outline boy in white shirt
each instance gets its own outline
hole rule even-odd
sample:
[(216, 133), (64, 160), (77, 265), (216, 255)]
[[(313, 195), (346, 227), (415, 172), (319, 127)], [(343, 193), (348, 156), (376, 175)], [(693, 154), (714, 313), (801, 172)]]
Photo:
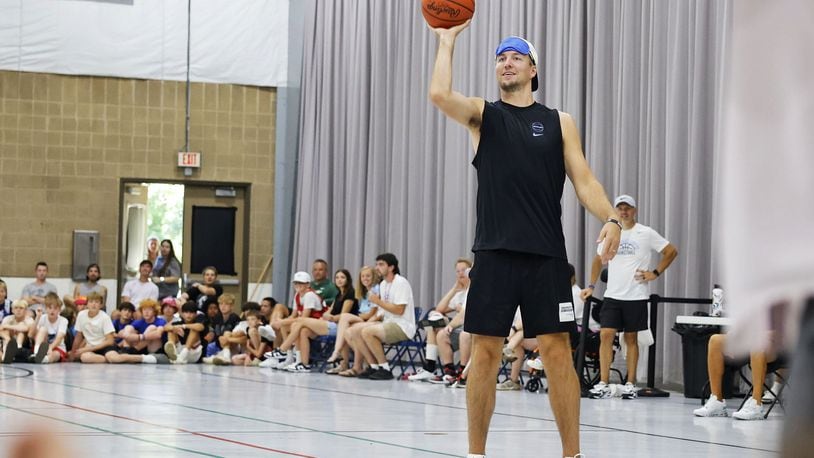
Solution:
[(78, 360), (84, 363), (98, 364), (107, 362), (105, 354), (117, 352), (114, 342), (115, 329), (109, 316), (101, 310), (103, 298), (97, 293), (91, 293), (87, 298), (87, 309), (79, 312), (75, 324), (76, 334), (72, 349), (68, 358), (73, 361)]
[[(3, 354), (2, 360), (4, 364), (9, 364), (15, 361), (19, 350), (25, 347), (27, 343), (27, 338), (31, 328), (34, 326), (34, 319), (27, 315), (26, 311), (29, 304), (24, 300), (17, 300), (12, 303), (12, 314), (3, 318), (0, 324), (0, 337), (3, 341)], [(27, 358), (19, 362), (25, 362)]]
[(60, 315), (61, 305), (59, 298), (56, 293), (48, 293), (44, 299), (46, 313), (41, 315), (30, 335), (34, 340), (34, 362), (45, 364), (53, 362), (62, 362), (67, 360), (67, 353), (64, 340), (67, 333), (68, 324), (68, 320), (64, 317)]

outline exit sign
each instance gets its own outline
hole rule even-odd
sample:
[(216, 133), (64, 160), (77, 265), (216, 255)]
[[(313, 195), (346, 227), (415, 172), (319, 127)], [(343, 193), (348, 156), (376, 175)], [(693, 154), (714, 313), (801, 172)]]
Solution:
[(201, 168), (201, 152), (178, 152), (178, 167), (193, 168)]

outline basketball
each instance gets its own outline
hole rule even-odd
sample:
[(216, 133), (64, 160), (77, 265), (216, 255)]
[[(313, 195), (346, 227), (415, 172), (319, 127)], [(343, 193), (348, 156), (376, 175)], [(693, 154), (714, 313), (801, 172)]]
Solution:
[(450, 28), (462, 24), (472, 17), (475, 9), (474, 0), (422, 0), (422, 13), (429, 26), (433, 28)]

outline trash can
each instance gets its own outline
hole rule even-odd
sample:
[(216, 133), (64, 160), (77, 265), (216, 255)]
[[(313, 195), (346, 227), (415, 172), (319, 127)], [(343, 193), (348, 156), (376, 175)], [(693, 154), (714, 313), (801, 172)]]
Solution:
[[(720, 326), (684, 324), (674, 324), (672, 330), (682, 336), (682, 351), (684, 394), (685, 398), (702, 398), (709, 395), (707, 361), (708, 343), (711, 335), (721, 333)], [(725, 399), (732, 396), (732, 382), (734, 373), (730, 370), (725, 370), (722, 385)]]

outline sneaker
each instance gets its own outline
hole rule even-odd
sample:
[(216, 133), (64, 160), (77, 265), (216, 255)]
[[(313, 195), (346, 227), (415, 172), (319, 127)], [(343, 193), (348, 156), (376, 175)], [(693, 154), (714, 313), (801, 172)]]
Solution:
[(220, 366), (226, 365), (230, 365), (231, 363), (230, 359), (227, 359), (225, 355), (221, 354), (217, 354), (219, 355), (214, 356), (212, 360), (212, 364)]
[[(177, 357), (175, 363), (180, 364), (187, 364), (189, 360), (189, 351), (185, 346), (177, 355)], [(169, 353), (167, 356), (169, 357)]]
[(288, 352), (281, 351), (278, 347), (278, 349), (274, 349), (270, 354), (266, 353), (266, 357), (268, 358), (272, 358), (280, 360), (285, 360), (289, 357)]
[(433, 373), (422, 368), (419, 368), (415, 374), (408, 376), (408, 381), (428, 381), (435, 377)]
[(456, 381), (456, 377), (449, 373), (442, 376), (434, 376), (426, 381), (430, 383), (435, 384), (439, 384), (452, 385)]
[(152, 354), (142, 355), (142, 363), (145, 364), (157, 364), (158, 361), (155, 355)]
[(508, 379), (503, 382), (496, 385), (496, 391), (517, 391), (522, 390), (522, 385), (518, 382), (513, 381), (510, 379)]
[(726, 417), (728, 414), (725, 402), (717, 399), (716, 395), (711, 395), (710, 397), (703, 407), (693, 410), (693, 415), (701, 417)]
[(205, 364), (213, 364), (214, 356), (203, 357), (202, 362)]
[(454, 383), (453, 387), (457, 388), (461, 388), (465, 389), (466, 387), (467, 380), (465, 379), (460, 378)]
[(2, 359), (3, 364), (10, 364), (14, 361), (18, 348), (17, 343), (15, 339), (11, 339), (7, 345), (5, 354), (3, 356), (3, 361)]
[(286, 370), (290, 372), (301, 373), (306, 373), (311, 372), (311, 365), (306, 365), (300, 362), (296, 362), (298, 363), (293, 363), (285, 367), (285, 371)]
[(369, 379), (372, 380), (392, 380), (394, 377), (391, 371), (380, 367), (380, 368), (371, 373)]
[(634, 384), (628, 382), (623, 386), (621, 396), (624, 399), (633, 399), (637, 398), (637, 389)]
[(371, 374), (377, 370), (369, 366), (368, 368), (367, 368), (359, 374), (358, 374), (357, 378), (362, 379), (370, 379)]
[(503, 353), (502, 359), (507, 362), (514, 362), (517, 358), (518, 357), (514, 354), (514, 350), (509, 348), (508, 346), (504, 346), (502, 353)]
[(742, 408), (733, 414), (733, 418), (740, 420), (764, 420), (764, 413), (762, 407), (754, 398), (750, 397), (744, 404)]
[(612, 394), (611, 391), (610, 386), (603, 382), (598, 382), (589, 392), (589, 398), (594, 399), (603, 399), (610, 398)]
[(199, 346), (189, 351), (186, 359), (186, 363), (197, 364), (205, 347)]
[(177, 350), (176, 345), (169, 341), (164, 344), (163, 348), (165, 353), (170, 361), (174, 362), (176, 361), (178, 356), (177, 354)]
[(48, 353), (48, 345), (44, 343), (39, 346), (39, 347), (35, 355), (34, 356), (34, 362), (39, 364), (43, 362), (43, 360), (47, 357)]
[(281, 370), (285, 370), (285, 368), (298, 362), (293, 355), (294, 354), (289, 354), (287, 358), (283, 359), (278, 359), (272, 358), (272, 361), (276, 361), (275, 365), (270, 366), (271, 368)]
[(259, 367), (266, 368), (277, 368), (278, 362), (276, 359), (270, 357), (260, 362)]
[(543, 365), (542, 360), (540, 357), (536, 357), (538, 358), (531, 359), (526, 362), (527, 366), (531, 369), (537, 370), (539, 371), (543, 370)]

